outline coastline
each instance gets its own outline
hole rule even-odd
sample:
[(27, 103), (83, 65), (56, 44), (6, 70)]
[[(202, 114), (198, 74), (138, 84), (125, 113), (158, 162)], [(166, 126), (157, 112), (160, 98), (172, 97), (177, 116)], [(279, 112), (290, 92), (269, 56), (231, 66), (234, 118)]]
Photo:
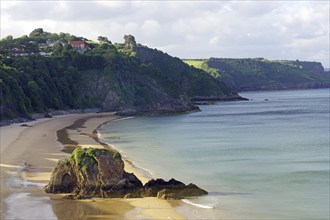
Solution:
[[(72, 146), (72, 143), (67, 143), (57, 136), (59, 131), (65, 129), (67, 133), (66, 141), (70, 140), (82, 147), (95, 147), (102, 148), (106, 146), (112, 147), (100, 141), (97, 136), (96, 129), (103, 124), (122, 117), (113, 115), (115, 113), (85, 113), (60, 116), (48, 119), (40, 119), (36, 121), (27, 122), (28, 127), (22, 127), (18, 124), (1, 127), (1, 219), (24, 218), (64, 219), (69, 218), (81, 218), (84, 216), (99, 218), (116, 219), (150, 219), (185, 219), (185, 217), (177, 213), (175, 207), (181, 202), (175, 201), (168, 201), (155, 198), (127, 199), (101, 199), (81, 200), (75, 201), (62, 199), (62, 195), (52, 194), (46, 194), (43, 190), (43, 186), (47, 184), (50, 178), (51, 172), (57, 161), (68, 156), (66, 153), (59, 151), (63, 148), (60, 143), (64, 144), (64, 148)], [(132, 162), (125, 160), (125, 171), (134, 173), (144, 184), (148, 179), (134, 166)], [(25, 210), (21, 214), (17, 210)]]

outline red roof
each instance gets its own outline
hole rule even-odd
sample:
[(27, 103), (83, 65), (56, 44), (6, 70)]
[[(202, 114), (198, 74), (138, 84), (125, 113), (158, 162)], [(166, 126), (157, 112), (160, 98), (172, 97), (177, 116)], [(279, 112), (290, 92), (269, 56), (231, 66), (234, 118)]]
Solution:
[(78, 45), (85, 44), (85, 42), (83, 41), (77, 41), (71, 40), (73, 41), (69, 41), (69, 44), (74, 45)]

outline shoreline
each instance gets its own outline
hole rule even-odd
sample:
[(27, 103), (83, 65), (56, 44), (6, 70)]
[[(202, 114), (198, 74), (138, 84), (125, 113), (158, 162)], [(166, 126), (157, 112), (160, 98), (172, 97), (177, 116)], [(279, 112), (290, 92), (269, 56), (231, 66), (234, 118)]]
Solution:
[[(175, 211), (175, 206), (179, 205), (181, 201), (168, 201), (155, 198), (123, 199), (94, 199), (78, 201), (67, 200), (63, 199), (63, 195), (53, 194), (46, 194), (43, 190), (43, 186), (48, 183), (53, 168), (59, 159), (63, 159), (69, 155), (60, 150), (62, 147), (61, 143), (57, 136), (59, 130), (67, 129), (67, 137), (82, 147), (96, 147), (103, 148), (105, 145), (110, 146), (100, 141), (95, 133), (98, 128), (105, 123), (122, 117), (113, 115), (115, 113), (85, 113), (79, 114), (65, 115), (47, 119), (40, 119), (36, 121), (28, 122), (29, 127), (20, 127), (20, 123), (7, 126), (1, 127), (1, 213), (1, 219), (18, 218), (49, 218), (53, 219), (80, 218), (86, 216), (98, 218), (117, 219), (133, 218), (138, 219), (152, 218), (153, 219), (185, 219), (185, 217)], [(125, 159), (125, 171), (132, 172), (143, 182), (150, 180), (142, 174), (133, 163)], [(22, 214), (14, 210), (25, 210)], [(14, 179), (17, 183), (16, 185), (12, 184)], [(79, 125), (74, 128), (74, 123)], [(69, 145), (64, 143), (64, 147)]]
[[(135, 165), (135, 164), (131, 159), (124, 155), (122, 155), (122, 158), (124, 162), (125, 170), (125, 171), (130, 173), (134, 173), (142, 183), (143, 184), (144, 184), (153, 178), (152, 173), (151, 173), (147, 170), (144, 168), (139, 167)], [(120, 150), (114, 146), (101, 140), (99, 136), (98, 129), (105, 124), (110, 123), (114, 121), (121, 120), (125, 120), (130, 118), (132, 117), (128, 117), (120, 116), (118, 118), (111, 121), (105, 122), (101, 124), (96, 128), (94, 129), (93, 134), (91, 137), (92, 138), (101, 145), (102, 145), (106, 148), (117, 151), (119, 152)]]

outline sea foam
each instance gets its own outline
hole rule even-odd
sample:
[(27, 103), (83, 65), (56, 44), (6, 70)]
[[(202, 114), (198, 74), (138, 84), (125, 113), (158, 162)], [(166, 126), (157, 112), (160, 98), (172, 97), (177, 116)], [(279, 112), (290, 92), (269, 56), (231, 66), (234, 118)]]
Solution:
[(190, 205), (192, 205), (200, 208), (207, 209), (214, 209), (214, 208), (213, 206), (201, 204), (195, 203), (187, 199), (184, 199), (180, 200)]

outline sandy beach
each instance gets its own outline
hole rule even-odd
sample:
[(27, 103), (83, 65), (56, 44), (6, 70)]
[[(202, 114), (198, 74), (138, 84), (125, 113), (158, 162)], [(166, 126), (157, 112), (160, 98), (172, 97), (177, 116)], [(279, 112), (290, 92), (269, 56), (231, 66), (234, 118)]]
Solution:
[[(95, 199), (75, 201), (62, 199), (63, 195), (46, 194), (42, 188), (49, 182), (51, 172), (57, 161), (68, 156), (67, 152), (73, 149), (74, 146), (104, 148), (104, 144), (99, 143), (94, 130), (102, 124), (120, 118), (112, 113), (85, 113), (60, 116), (48, 119), (41, 119), (36, 121), (25, 123), (29, 126), (22, 127), (20, 123), (0, 128), (1, 158), (1, 219), (185, 219), (185, 217), (176, 212), (175, 207), (181, 202), (160, 200), (156, 198), (128, 199)], [(150, 179), (141, 172), (129, 161), (125, 161), (125, 170), (134, 174), (144, 183)]]

